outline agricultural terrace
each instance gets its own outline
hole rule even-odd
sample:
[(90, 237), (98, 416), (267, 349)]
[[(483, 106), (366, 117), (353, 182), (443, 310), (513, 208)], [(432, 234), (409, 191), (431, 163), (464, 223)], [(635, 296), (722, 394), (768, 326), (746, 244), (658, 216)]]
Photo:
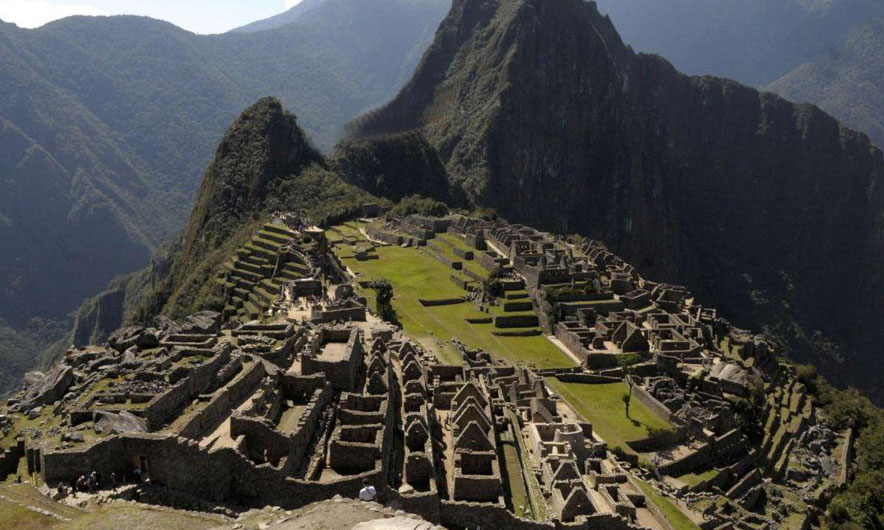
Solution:
[[(424, 308), (418, 299), (446, 299), (463, 297), (469, 294), (451, 281), (450, 276), (455, 272), (422, 250), (392, 246), (379, 247), (374, 250), (378, 258), (358, 261), (345, 245), (336, 249), (342, 262), (362, 280), (388, 278), (394, 287), (393, 304), (404, 330), (437, 355), (443, 362), (455, 364), (462, 362), (460, 355), (449, 341), (455, 338), (471, 348), (481, 348), (494, 355), (513, 363), (521, 362), (539, 369), (575, 366), (574, 361), (542, 335), (518, 337), (498, 336), (492, 335), (495, 326), (491, 323), (468, 324), (467, 319), (488, 319), (490, 315), (480, 312), (469, 302)], [(366, 242), (354, 222), (335, 227), (328, 231), (330, 241), (358, 237), (357, 248)], [(362, 293), (373, 306), (374, 292), (363, 289)]]
[(652, 430), (672, 430), (673, 426), (634, 396), (630, 403), (629, 417), (626, 416), (622, 396), (628, 392), (628, 386), (622, 382), (602, 384), (567, 383), (551, 377), (547, 379), (547, 383), (566, 400), (584, 417), (592, 424), (593, 430), (607, 442), (610, 447), (619, 447), (628, 453), (635, 453), (626, 443), (647, 438)]

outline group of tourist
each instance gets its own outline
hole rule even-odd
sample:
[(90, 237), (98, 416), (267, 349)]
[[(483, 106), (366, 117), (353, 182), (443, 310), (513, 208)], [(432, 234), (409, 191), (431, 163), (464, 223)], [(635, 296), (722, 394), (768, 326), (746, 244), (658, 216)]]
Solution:
[[(70, 495), (76, 496), (77, 493), (96, 493), (102, 486), (102, 482), (100, 474), (96, 471), (92, 471), (89, 475), (82, 475), (76, 480), (72, 486), (68, 486), (65, 482), (58, 483), (57, 492), (60, 499)], [(135, 467), (127, 478), (132, 482), (137, 484), (142, 482), (142, 469)], [(119, 479), (118, 475), (113, 471), (109, 477), (109, 482), (103, 485), (110, 487), (113, 491), (118, 487)]]

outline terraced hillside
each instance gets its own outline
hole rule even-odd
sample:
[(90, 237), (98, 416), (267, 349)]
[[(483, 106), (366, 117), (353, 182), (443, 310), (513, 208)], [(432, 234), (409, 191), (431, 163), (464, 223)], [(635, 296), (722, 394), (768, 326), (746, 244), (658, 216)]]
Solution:
[(295, 240), (297, 234), (282, 225), (267, 223), (255, 232), (248, 243), (236, 251), (236, 255), (224, 264), (224, 271), (218, 276), (226, 297), (224, 317), (246, 321), (260, 319), (264, 313), (270, 309), (279, 296), (282, 288), (287, 282), (310, 276), (319, 264), (313, 262), (304, 245), (309, 246), (312, 242)]
[(813, 405), (804, 386), (792, 377), (781, 383), (771, 385), (766, 402), (767, 417), (761, 455), (765, 473), (778, 478), (784, 477), (790, 464), (791, 451), (796, 439), (808, 426), (811, 422), (813, 417)]

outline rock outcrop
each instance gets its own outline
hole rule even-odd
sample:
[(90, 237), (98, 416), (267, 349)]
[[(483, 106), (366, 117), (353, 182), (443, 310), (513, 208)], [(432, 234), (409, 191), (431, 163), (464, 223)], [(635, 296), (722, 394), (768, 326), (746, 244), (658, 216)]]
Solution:
[(34, 407), (52, 403), (63, 397), (73, 382), (73, 371), (71, 367), (63, 364), (58, 364), (41, 379), (30, 386), (22, 399), (20, 406), (20, 410), (27, 410)]

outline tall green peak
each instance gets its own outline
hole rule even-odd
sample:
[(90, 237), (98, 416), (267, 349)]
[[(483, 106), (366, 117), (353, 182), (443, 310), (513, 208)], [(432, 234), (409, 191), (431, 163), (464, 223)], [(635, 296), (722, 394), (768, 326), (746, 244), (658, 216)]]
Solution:
[(248, 108), (237, 118), (224, 135), (208, 168), (198, 191), (184, 240), (184, 252), (198, 254), (226, 239), (233, 228), (245, 218), (265, 207), (268, 193), (281, 179), (298, 174), (307, 166), (313, 164), (324, 165), (323, 157), (309, 142), (293, 114), (284, 110), (279, 100), (267, 97), (260, 100)]

